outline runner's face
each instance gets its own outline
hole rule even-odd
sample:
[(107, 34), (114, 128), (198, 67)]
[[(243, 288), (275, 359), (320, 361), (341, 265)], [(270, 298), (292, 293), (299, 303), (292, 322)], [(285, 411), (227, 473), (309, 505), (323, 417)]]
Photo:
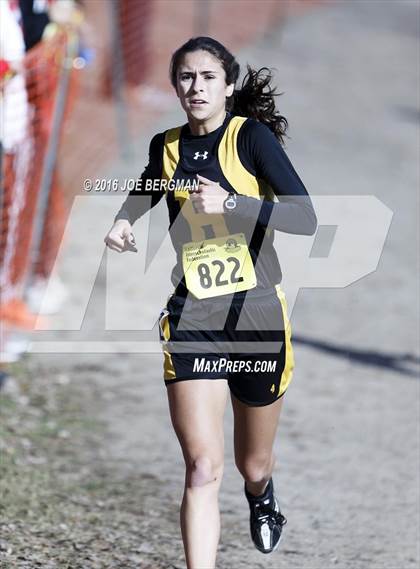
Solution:
[(225, 71), (218, 59), (205, 50), (186, 53), (177, 70), (177, 93), (182, 106), (191, 121), (203, 123), (225, 112), (226, 97), (231, 96), (234, 89), (234, 85), (227, 86), (225, 80)]

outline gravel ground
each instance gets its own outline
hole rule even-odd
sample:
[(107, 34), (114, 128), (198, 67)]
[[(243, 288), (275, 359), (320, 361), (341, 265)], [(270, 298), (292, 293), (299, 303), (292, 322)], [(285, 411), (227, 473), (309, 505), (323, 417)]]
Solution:
[[(374, 195), (393, 211), (393, 218), (376, 271), (344, 288), (310, 288), (300, 291), (292, 317), (297, 368), (286, 399), (276, 444), (278, 460), (274, 479), (288, 523), (281, 549), (271, 556), (262, 556), (250, 545), (246, 504), (242, 495), (242, 483), (233, 465), (231, 409), (226, 412), (226, 470), (221, 493), (222, 535), (218, 565), (221, 569), (296, 569), (409, 569), (418, 565), (419, 509), (418, 456), (419, 383), (418, 258), (418, 83), (419, 3), (403, 1), (329, 2), (324, 8), (288, 22), (286, 26), (239, 54), (240, 61), (277, 67), (284, 113), (291, 125), (287, 151), (311, 195)], [(117, 483), (122, 493), (112, 506), (129, 526), (113, 527), (122, 535), (131, 535), (130, 522), (138, 529), (139, 567), (183, 567), (182, 547), (177, 520), (183, 474), (179, 448), (170, 426), (165, 391), (161, 377), (161, 357), (156, 354), (33, 354), (25, 366), (36, 375), (42, 370), (58, 369), (70, 378), (72, 388), (97, 394), (89, 398), (88, 412), (101, 424), (105, 435), (96, 443), (106, 478), (101, 500), (107, 504)], [(39, 332), (34, 338), (34, 352), (40, 349), (36, 341), (54, 339), (80, 341), (137, 340), (136, 332), (104, 332), (105, 259), (96, 278), (95, 288), (80, 332)], [(70, 244), (63, 260), (62, 274), (71, 291), (75, 283), (75, 265), (88, 275), (87, 256), (79, 253), (95, 247), (95, 239), (86, 240), (82, 231), (69, 235)], [(124, 316), (132, 309), (136, 283), (126, 267), (118, 307)], [(100, 200), (95, 238), (103, 239), (102, 229), (112, 218), (114, 204)], [(161, 118), (153, 133), (184, 120), (177, 110)], [(135, 170), (115, 163), (108, 173), (129, 175)], [(79, 211), (77, 228), (89, 227), (88, 213)], [(91, 567), (74, 552), (74, 567)], [(73, 313), (80, 301), (75, 294), (66, 311)], [(131, 567), (128, 556), (112, 566)], [(149, 315), (150, 306), (139, 303), (141, 311)], [(150, 133), (138, 143), (146, 149)], [(103, 567), (112, 553), (103, 551)], [(109, 516), (100, 523), (106, 534)], [(155, 219), (165, 219), (163, 208)]]

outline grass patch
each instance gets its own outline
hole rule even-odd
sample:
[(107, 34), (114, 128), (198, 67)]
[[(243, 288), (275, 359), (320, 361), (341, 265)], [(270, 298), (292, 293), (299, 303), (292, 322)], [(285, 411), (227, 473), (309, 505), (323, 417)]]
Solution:
[[(117, 477), (101, 454), (106, 434), (106, 426), (96, 419), (100, 398), (95, 384), (84, 379), (76, 385), (63, 379), (58, 371), (36, 367), (29, 360), (12, 370), (14, 376), (0, 393), (0, 412), (1, 416), (0, 441), (0, 569), (36, 569), (94, 569), (99, 568), (150, 569), (169, 568), (171, 564), (160, 558), (148, 541), (148, 521), (143, 509), (144, 486), (140, 477)], [(153, 480), (147, 479), (147, 486), (152, 488)]]

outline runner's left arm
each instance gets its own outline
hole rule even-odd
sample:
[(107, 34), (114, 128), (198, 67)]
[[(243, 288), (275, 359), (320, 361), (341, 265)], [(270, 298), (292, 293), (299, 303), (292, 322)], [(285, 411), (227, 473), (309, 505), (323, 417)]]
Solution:
[(250, 197), (238, 195), (235, 214), (263, 225), (270, 228), (292, 234), (313, 235), (317, 227), (317, 219), (309, 194), (278, 140), (266, 125), (250, 119), (243, 126), (239, 133), (238, 144), (238, 149), (241, 160), (249, 171), (269, 184), (277, 197), (279, 202), (273, 202), (267, 199), (260, 200)]

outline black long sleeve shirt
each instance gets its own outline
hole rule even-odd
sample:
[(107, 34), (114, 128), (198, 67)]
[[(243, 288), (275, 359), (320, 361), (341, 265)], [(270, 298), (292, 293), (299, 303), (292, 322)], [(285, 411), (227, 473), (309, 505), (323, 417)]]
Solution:
[[(304, 185), (279, 142), (267, 126), (249, 118), (239, 132), (238, 143), (238, 150), (241, 160), (246, 168), (257, 177), (265, 180), (271, 187), (278, 199), (278, 203), (267, 200), (261, 200), (241, 195), (237, 195), (237, 206), (233, 214), (255, 222), (259, 219), (266, 227), (292, 234), (314, 235), (317, 225), (317, 218), (310, 198)], [(147, 179), (157, 179), (161, 178), (164, 133), (159, 133), (151, 140), (149, 151), (149, 161), (141, 177), (142, 189), (131, 191), (115, 219), (127, 219), (132, 224), (160, 201), (165, 192), (147, 192), (143, 189)], [(202, 148), (212, 147), (219, 133), (218, 129), (208, 135), (198, 136), (186, 134), (187, 157), (191, 156), (195, 141), (199, 138), (202, 143), (206, 137), (206, 143)], [(152, 200), (140, 200), (132, 198), (141, 195), (151, 196)], [(188, 144), (192, 149), (188, 154)]]
[[(247, 119), (240, 129), (237, 142), (238, 154), (243, 165), (254, 176), (265, 181), (271, 188), (276, 198), (259, 199), (237, 194), (237, 206), (230, 218), (234, 218), (237, 227), (243, 224), (276, 230), (292, 234), (313, 235), (317, 227), (317, 218), (310, 198), (306, 189), (278, 140), (266, 125), (252, 119)], [(163, 152), (165, 136), (164, 132), (154, 136), (150, 144), (148, 163), (141, 176), (139, 188), (130, 192), (115, 219), (126, 219), (132, 224), (151, 208), (155, 206), (166, 193), (162, 191), (145, 191), (146, 181), (160, 179), (162, 175)], [(196, 156), (197, 152), (202, 156), (214, 157), (217, 153), (218, 143), (231, 117), (228, 113), (223, 125), (211, 133), (204, 135), (192, 135), (187, 124), (181, 130), (181, 154), (185, 172), (197, 172), (215, 181), (219, 181), (223, 188), (223, 180), (216, 179), (211, 170), (205, 171), (205, 161), (197, 161)], [(273, 268), (262, 272), (272, 272), (263, 278), (261, 286), (281, 281), (281, 272), (277, 262), (270, 261)], [(175, 282), (182, 277), (180, 270), (176, 270)], [(148, 196), (149, 199), (138, 199), (138, 196)], [(184, 242), (191, 240), (186, 234)], [(172, 209), (168, 198), (168, 209)], [(179, 248), (174, 241), (175, 249)]]

